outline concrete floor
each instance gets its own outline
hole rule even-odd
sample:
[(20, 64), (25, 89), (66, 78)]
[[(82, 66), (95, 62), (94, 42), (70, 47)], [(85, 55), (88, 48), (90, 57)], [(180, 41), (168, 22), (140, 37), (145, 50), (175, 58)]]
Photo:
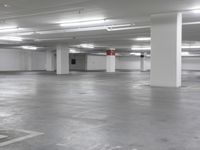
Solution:
[(13, 73), (0, 73), (0, 129), (22, 129), (40, 132), (45, 134), (23, 141), (2, 147), (0, 147), (0, 150), (200, 150), (200, 72), (184, 72), (183, 79), (183, 87), (179, 89), (171, 88), (152, 88), (148, 86), (149, 73), (131, 72), (119, 72), (115, 74), (97, 73), (72, 73), (66, 76), (57, 76), (52, 73), (39, 72)]

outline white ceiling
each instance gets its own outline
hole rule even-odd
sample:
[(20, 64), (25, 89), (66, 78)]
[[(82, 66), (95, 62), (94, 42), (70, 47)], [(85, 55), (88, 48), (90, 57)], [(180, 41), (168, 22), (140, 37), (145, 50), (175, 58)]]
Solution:
[[(63, 21), (67, 21), (83, 19), (91, 19), (102, 18), (107, 19), (106, 25), (130, 23), (135, 23), (137, 26), (150, 25), (150, 15), (156, 13), (179, 12), (184, 12), (184, 22), (200, 21), (200, 14), (194, 14), (186, 12), (195, 8), (200, 8), (200, 0), (0, 0), (0, 26), (15, 25), (23, 29), (18, 32), (41, 31), (53, 31), (62, 29), (58, 23)], [(28, 40), (22, 43), (14, 43), (2, 42), (2, 46), (12, 46), (28, 44), (33, 44), (43, 46), (53, 47), (60, 42), (65, 42), (70, 45), (74, 45), (82, 43), (93, 43), (100, 48), (112, 47), (128, 49), (135, 43), (134, 38), (140, 36), (150, 36), (150, 29), (141, 29), (137, 30), (133, 30), (109, 32), (105, 30), (92, 31), (70, 32), (53, 33), (45, 34), (37, 34), (22, 36)], [(200, 25), (183, 26), (183, 41), (200, 41)], [(11, 34), (17, 36), (16, 32)], [(1, 35), (9, 35), (5, 34), (1, 33)], [(104, 24), (98, 26), (103, 26)]]

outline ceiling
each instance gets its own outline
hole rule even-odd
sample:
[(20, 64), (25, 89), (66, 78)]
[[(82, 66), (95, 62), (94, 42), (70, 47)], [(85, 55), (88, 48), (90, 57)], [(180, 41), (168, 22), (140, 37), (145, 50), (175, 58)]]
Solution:
[[(134, 41), (133, 38), (144, 36), (142, 37), (150, 36), (150, 28), (139, 29), (135, 30), (115, 31), (110, 32), (104, 29), (92, 29), (92, 27), (103, 27), (111, 25), (127, 24), (128, 23), (135, 24), (135, 26), (150, 26), (150, 15), (158, 13), (179, 12), (183, 12), (183, 22), (193, 22), (200, 21), (200, 14), (194, 14), (189, 11), (193, 9), (200, 8), (200, 0), (122, 0), (50, 0), (0, 0), (0, 27), (14, 25), (19, 27), (20, 31), (9, 33), (0, 33), (3, 36), (19, 36), (27, 39), (22, 42), (10, 42), (0, 41), (1, 47), (14, 47), (22, 45), (36, 45), (50, 50), (54, 49), (56, 44), (63, 42), (72, 46), (84, 43), (94, 43), (98, 49), (105, 49), (110, 47), (114, 47), (120, 49), (130, 49), (133, 44), (150, 44), (148, 43), (139, 43)], [(60, 22), (71, 22), (75, 20), (84, 20), (91, 19), (89, 20), (101, 19), (107, 19), (103, 24), (84, 26), (82, 28), (91, 27), (88, 29), (83, 31), (76, 28), (64, 28), (60, 26)], [(183, 41), (200, 41), (200, 25), (188, 25), (183, 27)], [(30, 35), (27, 33), (33, 33)]]

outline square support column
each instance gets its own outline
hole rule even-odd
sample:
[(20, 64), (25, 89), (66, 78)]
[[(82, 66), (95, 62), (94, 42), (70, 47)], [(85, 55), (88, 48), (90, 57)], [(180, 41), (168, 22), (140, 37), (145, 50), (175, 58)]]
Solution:
[(27, 65), (27, 69), (28, 71), (32, 71), (32, 51), (28, 51), (27, 54), (28, 61)]
[(111, 49), (113, 50), (107, 50), (106, 53), (107, 54), (106, 59), (106, 72), (111, 72), (109, 73), (114, 72), (116, 71), (116, 62), (115, 53), (115, 49)]
[(180, 13), (171, 13), (169, 14), (162, 14), (152, 15), (151, 18), (152, 25), (151, 34), (151, 86), (170, 87), (180, 87), (181, 85), (181, 64), (182, 66), (181, 58), (181, 54), (182, 48), (181, 50), (182, 42), (182, 14)]
[(61, 45), (63, 44), (57, 46), (57, 52), (56, 50), (57, 56), (57, 73), (58, 75), (69, 74), (69, 48), (65, 45)]
[(140, 60), (140, 68), (141, 72), (145, 72), (146, 71), (145, 66), (145, 53), (141, 53)]
[(55, 60), (54, 53), (51, 51), (46, 51), (46, 71), (55, 71)]

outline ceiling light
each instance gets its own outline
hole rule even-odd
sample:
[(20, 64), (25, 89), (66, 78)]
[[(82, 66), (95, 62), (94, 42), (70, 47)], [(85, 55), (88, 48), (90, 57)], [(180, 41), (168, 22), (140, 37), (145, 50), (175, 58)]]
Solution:
[(18, 31), (20, 29), (16, 26), (7, 26), (5, 27), (0, 27), (0, 31), (1, 33), (4, 32), (11, 32)]
[(137, 50), (135, 51), (140, 50), (151, 50), (151, 47), (149, 46), (134, 46), (133, 45), (132, 50)]
[(193, 25), (200, 24), (200, 22), (185, 22), (187, 23), (183, 23), (183, 25)]
[(77, 49), (71, 48), (70, 49), (70, 53), (79, 53), (79, 51), (75, 50)]
[(62, 27), (67, 27), (80, 26), (87, 25), (100, 24), (105, 23), (106, 20), (104, 19), (100, 20), (96, 20), (84, 21), (68, 22), (62, 23), (59, 25)]
[(181, 47), (184, 49), (200, 49), (200, 46), (196, 45), (186, 45)]
[(108, 27), (107, 30), (108, 31), (116, 31), (129, 30), (139, 29), (150, 28), (150, 26), (136, 26), (138, 27), (134, 26), (129, 26), (131, 27), (126, 27), (112, 28)]
[(40, 31), (34, 32), (37, 34), (55, 34), (59, 33), (72, 32), (76, 32), (91, 31), (104, 30), (107, 28), (105, 26), (102, 26), (98, 27), (88, 27), (78, 28), (68, 29), (54, 30)]
[(195, 10), (190, 11), (195, 14), (200, 14), (200, 9), (197, 9)]
[(2, 36), (4, 37), (0, 37), (0, 40), (9, 41), (17, 41), (18, 42), (23, 41), (23, 38), (19, 37), (7, 36)]
[(80, 46), (83, 48), (87, 48), (92, 49), (96, 47), (92, 44), (81, 44)]
[(130, 55), (141, 56), (141, 54), (139, 53), (130, 53)]
[(114, 28), (125, 27), (129, 27), (133, 25), (131, 24), (117, 24), (119, 25), (115, 25), (107, 26), (107, 28), (113, 29)]
[(149, 37), (138, 37), (140, 38), (136, 38), (133, 40), (138, 41), (151, 41), (151, 38)]
[(188, 52), (182, 52), (182, 56), (190, 56), (190, 53)]
[(22, 33), (14, 33), (21, 36), (32, 35), (36, 32), (24, 32)]
[(34, 46), (22, 46), (23, 49), (32, 50), (37, 50), (38, 48)]

